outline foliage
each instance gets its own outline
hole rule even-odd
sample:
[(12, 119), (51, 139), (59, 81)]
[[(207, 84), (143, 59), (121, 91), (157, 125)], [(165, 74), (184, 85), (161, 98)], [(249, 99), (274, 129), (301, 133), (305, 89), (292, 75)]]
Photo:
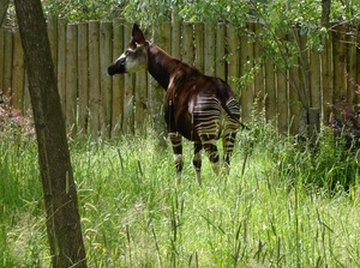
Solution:
[[(292, 138), (281, 137), (269, 126), (257, 120), (251, 127), (251, 131), (240, 132), (229, 176), (214, 177), (208, 160), (203, 156), (203, 188), (197, 186), (191, 160), (193, 149), (190, 143), (185, 143), (184, 150), (185, 163), (182, 184), (176, 188), (174, 182), (174, 168), (171, 150), (160, 149), (151, 137), (124, 137), (118, 142), (84, 140), (80, 137), (74, 137), (70, 142), (71, 152), (78, 192), (82, 226), (88, 254), (88, 263), (93, 267), (146, 266), (167, 267), (171, 266), (224, 267), (261, 267), (266, 266), (289, 267), (341, 266), (350, 267), (359, 265), (360, 235), (352, 231), (359, 228), (360, 218), (358, 211), (360, 198), (358, 186), (359, 176), (359, 153), (351, 154), (339, 142), (335, 147), (331, 131), (326, 131), (320, 136), (315, 150)], [(44, 208), (38, 169), (35, 141), (28, 136), (23, 135), (15, 139), (0, 140), (0, 239), (5, 242), (0, 245), (0, 259), (2, 267), (22, 266), (27, 267), (47, 267), (50, 263), (43, 212)], [(346, 192), (342, 184), (345, 177), (352, 178)], [(336, 190), (330, 199), (329, 190), (336, 178)]]

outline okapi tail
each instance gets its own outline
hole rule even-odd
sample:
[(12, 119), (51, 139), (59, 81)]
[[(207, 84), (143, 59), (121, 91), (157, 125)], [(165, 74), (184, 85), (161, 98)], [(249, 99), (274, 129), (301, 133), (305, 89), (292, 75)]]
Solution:
[(227, 103), (221, 102), (223, 108), (230, 118), (237, 122), (240, 126), (244, 129), (250, 130), (250, 128), (240, 121), (240, 106), (238, 101), (233, 97), (232, 97), (226, 102)]

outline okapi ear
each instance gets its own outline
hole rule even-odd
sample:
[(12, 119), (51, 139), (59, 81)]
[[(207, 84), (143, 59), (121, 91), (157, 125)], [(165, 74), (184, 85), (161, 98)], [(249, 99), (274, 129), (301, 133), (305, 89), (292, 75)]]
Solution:
[(143, 32), (142, 32), (137, 24), (134, 24), (133, 27), (132, 32), (132, 36), (134, 41), (139, 44), (144, 44), (146, 42)]

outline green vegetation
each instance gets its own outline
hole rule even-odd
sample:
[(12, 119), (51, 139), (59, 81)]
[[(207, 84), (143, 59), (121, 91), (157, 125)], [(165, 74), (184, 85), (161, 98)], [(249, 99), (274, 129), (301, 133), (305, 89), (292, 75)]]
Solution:
[[(262, 126), (258, 122), (254, 132), (244, 131), (239, 135), (230, 175), (215, 177), (207, 159), (203, 155), (203, 188), (197, 186), (191, 163), (192, 147), (190, 143), (185, 143), (184, 154), (186, 163), (181, 185), (176, 188), (174, 182), (174, 169), (171, 148), (159, 148), (150, 135), (132, 138), (124, 136), (119, 142), (95, 141), (73, 138), (70, 142), (75, 177), (78, 187), (79, 204), (89, 263), (93, 267), (210, 267), (262, 267), (266, 266), (285, 267), (356, 267), (360, 265), (360, 233), (356, 231), (360, 228), (359, 161), (359, 151), (347, 151), (340, 140), (335, 144), (332, 134), (324, 132), (318, 139), (315, 150), (293, 139), (278, 136), (269, 125)], [(0, 267), (48, 267), (50, 263), (44, 213), (44, 207), (38, 168), (36, 144), (32, 136), (9, 130), (6, 134), (7, 139), (0, 139), (0, 241)]]

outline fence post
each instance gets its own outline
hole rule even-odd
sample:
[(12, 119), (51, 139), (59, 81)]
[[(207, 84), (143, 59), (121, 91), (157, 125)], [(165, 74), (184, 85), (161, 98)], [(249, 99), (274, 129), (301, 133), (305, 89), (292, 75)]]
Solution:
[(89, 61), (88, 24), (86, 23), (80, 23), (78, 26), (78, 77), (79, 111), (78, 122), (79, 130), (83, 132), (83, 134), (87, 133), (88, 108), (89, 94), (89, 77), (88, 73), (89, 67)]
[(0, 92), (4, 92), (3, 83), (4, 65), (4, 56), (5, 38), (5, 30), (2, 28), (0, 28)]
[(204, 62), (204, 71), (206, 75), (213, 76), (215, 75), (216, 67), (215, 54), (216, 56), (216, 33), (215, 24), (212, 22), (207, 22), (204, 29), (205, 31), (205, 39), (204, 37), (205, 42), (204, 51), (205, 55)]
[(194, 31), (195, 37), (194, 36), (195, 42), (195, 61), (194, 65), (201, 71), (204, 72), (204, 24), (202, 23), (196, 23), (194, 27), (195, 27)]
[(112, 82), (111, 78), (107, 73), (107, 68), (112, 61), (112, 52), (113, 50), (112, 45), (113, 39), (112, 32), (112, 23), (108, 22), (101, 22), (100, 27), (100, 53), (99, 51), (100, 59), (101, 88), (101, 103), (100, 118), (101, 134), (105, 137), (110, 138), (110, 134), (112, 119), (111, 120), (112, 110)]
[(183, 37), (181, 50), (182, 54), (181, 57), (182, 61), (192, 66), (194, 63), (194, 57), (193, 50), (194, 52), (193, 39), (193, 24), (189, 23), (183, 23), (182, 34), (183, 32)]
[(77, 80), (78, 76), (77, 75), (77, 25), (75, 24), (68, 24), (66, 34), (66, 81), (65, 86), (66, 84), (66, 106), (65, 104), (66, 110), (66, 125), (68, 129), (70, 129), (76, 126), (76, 110), (77, 86), (78, 88)]
[[(254, 61), (253, 52), (253, 47), (251, 42), (247, 36), (243, 34), (240, 40), (241, 45), (240, 54), (240, 68), (242, 76), (246, 75), (247, 79), (244, 84), (241, 90), (241, 97), (240, 102), (242, 110), (242, 117), (244, 122), (248, 122), (251, 118), (252, 107), (254, 100), (254, 85), (250, 79), (252, 79), (252, 75), (250, 75), (253, 70), (253, 59)], [(252, 31), (252, 25), (248, 23), (246, 26), (248, 31)]]
[(3, 90), (6, 94), (10, 94), (11, 96), (12, 73), (13, 55), (13, 33), (10, 29), (5, 32), (5, 39), (4, 58), (4, 62), (3, 83)]
[(228, 79), (225, 75), (225, 53), (226, 35), (226, 31), (225, 24), (223, 23), (218, 23), (216, 29), (216, 76), (226, 81)]
[(240, 47), (238, 33), (234, 26), (229, 24), (227, 26), (227, 35), (226, 33), (227, 39), (227, 48), (228, 52), (227, 59), (228, 71), (227, 76), (227, 80), (230, 86), (234, 91), (239, 98), (239, 94), (238, 81), (240, 73), (239, 50), (239, 45)]
[(65, 117), (66, 114), (66, 105), (65, 107), (66, 101), (66, 21), (62, 19), (61, 18), (58, 22), (58, 53), (57, 74), (57, 84), (61, 102), (62, 110)]
[(334, 97), (333, 99), (334, 103), (339, 100), (343, 97), (346, 97), (347, 87), (346, 89), (347, 84), (346, 79), (347, 81), (346, 74), (346, 48), (345, 43), (344, 26), (338, 26), (335, 30), (333, 37), (333, 62), (334, 74), (333, 78), (334, 82)]
[(327, 124), (332, 110), (331, 106), (328, 104), (333, 104), (333, 76), (331, 64), (332, 63), (331, 59), (332, 49), (332, 34), (329, 30), (328, 38), (324, 40), (324, 46), (323, 50), (321, 54), (321, 67), (322, 73), (321, 71), (322, 89), (322, 101), (321, 105), (322, 115), (322, 119), (323, 123)]
[[(124, 81), (124, 101), (123, 120), (122, 129), (123, 133), (127, 133), (129, 129), (133, 134), (134, 132), (134, 84), (135, 74), (125, 74)], [(131, 38), (131, 35), (132, 25), (131, 25), (127, 23), (124, 26), (124, 47), (126, 47)]]
[(178, 16), (178, 12), (177, 8), (174, 8), (171, 15), (172, 34), (171, 49), (172, 47), (171, 55), (176, 58), (179, 59), (181, 58), (180, 46), (181, 42), (181, 19), (179, 15)]
[[(122, 119), (124, 108), (124, 75), (113, 76), (112, 79), (113, 96), (112, 101), (112, 137), (117, 137), (122, 128)], [(123, 27), (124, 22), (120, 19), (113, 19), (113, 49), (112, 62), (121, 55), (124, 49), (124, 25)]]
[(58, 37), (58, 20), (56, 15), (50, 15), (47, 19), (47, 23), (48, 37), (49, 39), (51, 52), (53, 65), (55, 73), (56, 76), (57, 74), (57, 67), (58, 55), (57, 51)]
[(99, 113), (101, 105), (100, 92), (100, 70), (99, 47), (99, 25), (98, 21), (90, 21), (88, 25), (89, 29), (89, 99), (90, 121), (90, 133), (93, 139), (94, 138), (98, 137), (99, 132), (100, 128), (100, 122)]
[(13, 107), (20, 110), (24, 113), (24, 107), (23, 103), (24, 95), (24, 82), (25, 74), (24, 57), (24, 53), (22, 47), (20, 34), (19, 32), (15, 32), (14, 37), (14, 50), (13, 65), (12, 72), (13, 76), (12, 83), (12, 88), (13, 96), (12, 103)]

